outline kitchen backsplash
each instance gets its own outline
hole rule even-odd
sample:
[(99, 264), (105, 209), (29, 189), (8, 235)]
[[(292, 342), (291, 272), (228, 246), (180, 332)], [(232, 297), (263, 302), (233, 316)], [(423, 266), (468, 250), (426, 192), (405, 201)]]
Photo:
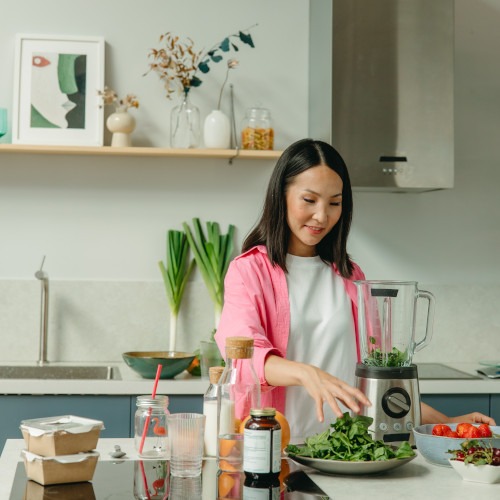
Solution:
[[(136, 350), (168, 350), (169, 326), (169, 310), (163, 282), (97, 281), (63, 281), (51, 280), (50, 285), (49, 308), (48, 355), (49, 361), (121, 361), (122, 352)], [(497, 305), (500, 301), (500, 285), (432, 285), (420, 284), (420, 288), (429, 290), (436, 295), (436, 310), (433, 339), (430, 344), (414, 357), (416, 362), (476, 362), (482, 360), (500, 359), (500, 313)], [(40, 323), (40, 282), (33, 280), (1, 280), (0, 285), (0, 338), (1, 344), (0, 361), (34, 361), (38, 360)], [(200, 340), (208, 337), (214, 325), (213, 305), (203, 282), (194, 280), (188, 283), (178, 322), (177, 350), (192, 351), (197, 348)], [(423, 334), (425, 301), (421, 302), (417, 338)]]

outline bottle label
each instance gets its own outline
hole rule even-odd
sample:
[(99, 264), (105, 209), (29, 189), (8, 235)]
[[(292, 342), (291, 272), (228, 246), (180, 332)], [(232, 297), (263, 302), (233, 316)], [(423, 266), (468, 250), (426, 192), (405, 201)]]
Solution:
[(271, 472), (280, 472), (281, 468), (281, 430), (269, 430), (269, 431), (244, 429), (244, 443), (243, 466), (245, 472), (267, 474)]
[(243, 500), (279, 500), (280, 496), (280, 487), (267, 487), (263, 488), (244, 486), (243, 489)]
[(281, 471), (281, 429), (273, 431), (273, 440), (272, 463), (272, 472), (276, 473)]

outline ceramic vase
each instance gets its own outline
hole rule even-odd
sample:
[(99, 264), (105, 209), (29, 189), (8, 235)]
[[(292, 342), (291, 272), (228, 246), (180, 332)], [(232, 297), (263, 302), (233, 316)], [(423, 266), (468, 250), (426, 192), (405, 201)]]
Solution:
[(198, 108), (190, 102), (189, 92), (183, 93), (183, 100), (181, 104), (173, 108), (171, 113), (170, 144), (172, 148), (195, 148), (199, 147), (201, 134), (200, 125), (200, 113)]
[(131, 146), (131, 142), (130, 135), (135, 128), (136, 123), (134, 117), (128, 113), (126, 108), (117, 108), (116, 111), (109, 116), (106, 122), (107, 128), (113, 134), (111, 144), (112, 147), (126, 147)]
[(227, 115), (219, 110), (213, 110), (206, 118), (204, 124), (204, 142), (206, 148), (211, 148), (228, 149), (230, 146), (231, 135), (230, 128), (230, 121)]

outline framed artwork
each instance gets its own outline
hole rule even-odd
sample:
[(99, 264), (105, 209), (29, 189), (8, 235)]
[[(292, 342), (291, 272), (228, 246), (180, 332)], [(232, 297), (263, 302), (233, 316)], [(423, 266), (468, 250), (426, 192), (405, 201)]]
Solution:
[(103, 110), (97, 91), (104, 89), (104, 37), (78, 37), (43, 35), (17, 35), (16, 44), (12, 142), (23, 144), (74, 145), (103, 146)]

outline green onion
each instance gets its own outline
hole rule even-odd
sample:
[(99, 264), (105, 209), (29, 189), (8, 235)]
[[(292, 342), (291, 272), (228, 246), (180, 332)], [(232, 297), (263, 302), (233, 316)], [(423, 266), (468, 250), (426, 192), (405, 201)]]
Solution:
[(195, 263), (193, 259), (188, 265), (188, 253), (189, 247), (186, 236), (183, 231), (169, 230), (167, 234), (166, 266), (162, 261), (158, 262), (162, 274), (170, 307), (170, 334), (169, 351), (175, 351), (177, 330), (177, 319), (186, 283)]
[(193, 218), (193, 233), (185, 221), (183, 225), (187, 238), (195, 260), (203, 278), (209, 293), (214, 303), (215, 321), (215, 327), (217, 328), (222, 311), (224, 295), (224, 280), (231, 258), (234, 247), (233, 240), (234, 226), (230, 224), (228, 228), (228, 234), (220, 235), (220, 225), (216, 222), (206, 222), (207, 233), (206, 237), (204, 233), (199, 218)]

